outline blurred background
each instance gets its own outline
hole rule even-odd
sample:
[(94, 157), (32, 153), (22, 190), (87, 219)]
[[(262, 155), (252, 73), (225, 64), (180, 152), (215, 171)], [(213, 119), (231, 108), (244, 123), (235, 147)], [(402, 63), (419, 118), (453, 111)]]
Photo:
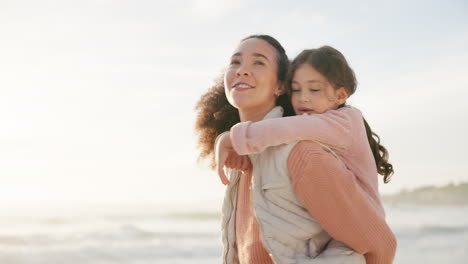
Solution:
[(269, 34), (279, 39), (291, 59), (303, 49), (331, 45), (343, 53), (356, 73), (359, 84), (349, 103), (359, 108), (389, 151), (396, 172), (390, 184), (380, 184), (387, 211), (387, 218), (399, 241), (395, 263), (464, 263), (468, 257), (468, 165), (466, 159), (468, 124), (468, 3), (462, 0), (444, 1), (267, 1), (223, 0), (151, 1), (105, 0), (83, 1), (0, 1), (0, 263), (12, 264), (29, 263), (53, 264), (58, 263), (220, 263), (221, 247), (219, 213), (225, 188), (205, 162), (197, 163), (194, 106), (199, 98), (222, 72), (239, 40), (251, 34)]

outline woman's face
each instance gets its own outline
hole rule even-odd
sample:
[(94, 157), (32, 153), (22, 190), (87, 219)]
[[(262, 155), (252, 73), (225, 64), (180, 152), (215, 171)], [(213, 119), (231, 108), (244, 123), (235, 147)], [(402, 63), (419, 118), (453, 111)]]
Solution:
[(297, 115), (304, 114), (323, 113), (331, 109), (334, 109), (341, 104), (344, 103), (341, 92), (342, 92), (344, 88), (337, 90), (334, 89), (325, 76), (324, 76), (313, 67), (306, 63), (301, 65), (295, 70), (291, 85), (292, 90), (291, 93), (291, 100), (294, 110)]
[(277, 52), (270, 44), (263, 40), (256, 38), (252, 38), (241, 42), (231, 57), (229, 66), (224, 76), (225, 89), (227, 98), (231, 105), (242, 111), (270, 108), (274, 107), (276, 98), (274, 94), (279, 92), (280, 84), (277, 77), (278, 68), (277, 57)]

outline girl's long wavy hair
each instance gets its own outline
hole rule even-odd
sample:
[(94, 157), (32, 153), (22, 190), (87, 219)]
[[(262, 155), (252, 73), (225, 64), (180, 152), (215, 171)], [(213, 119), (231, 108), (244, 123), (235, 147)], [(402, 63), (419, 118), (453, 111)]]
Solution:
[[(291, 63), (290, 70), (288, 74), (288, 79), (287, 88), (288, 94), (291, 94), (291, 85), (290, 81), (298, 67), (304, 64), (308, 64), (327, 78), (331, 85), (336, 89), (343, 87), (347, 90), (349, 96), (351, 96), (355, 91), (357, 87), (357, 81), (354, 72), (341, 52), (330, 46), (324, 46), (317, 49), (308, 49), (301, 52)], [(382, 175), (384, 183), (388, 183), (394, 171), (392, 164), (388, 162), (388, 152), (386, 148), (380, 144), (380, 138), (376, 133), (372, 131), (367, 121), (363, 117), (363, 122), (366, 130), (368, 141), (376, 163), (378, 173)], [(344, 107), (346, 104), (342, 104), (339, 108)]]
[[(222, 133), (229, 130), (234, 125), (240, 121), (239, 113), (237, 109), (230, 104), (227, 99), (224, 88), (223, 73), (215, 81), (213, 86), (204, 94), (200, 98), (195, 107), (196, 115), (195, 130), (198, 135), (198, 148), (200, 149), (199, 160), (209, 158), (211, 167), (215, 168), (214, 155), (214, 145), (216, 137)], [(254, 38), (263, 40), (270, 44), (277, 52), (277, 63), (278, 67), (277, 78), (283, 84), (285, 84), (289, 68), (289, 61), (285, 51), (281, 44), (274, 38), (268, 35), (251, 35), (241, 40), (241, 42), (250, 39)], [(284, 110), (284, 116), (295, 115), (289, 99), (288, 95), (280, 95), (276, 101), (276, 105), (282, 106)]]

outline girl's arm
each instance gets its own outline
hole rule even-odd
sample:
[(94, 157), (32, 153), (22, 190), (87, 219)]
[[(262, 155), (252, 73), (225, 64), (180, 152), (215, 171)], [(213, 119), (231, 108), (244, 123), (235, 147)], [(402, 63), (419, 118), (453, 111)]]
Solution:
[(257, 122), (241, 122), (232, 127), (230, 135), (233, 148), (238, 154), (243, 155), (262, 152), (265, 148), (282, 144), (289, 143), (300, 140), (310, 140), (317, 141), (328, 146), (333, 149), (344, 151), (350, 146), (352, 141), (351, 128), (353, 115), (361, 115), (358, 109), (350, 107), (344, 107), (337, 110), (330, 110), (324, 113), (320, 114), (293, 116), (281, 118), (268, 119)]
[(378, 263), (387, 264), (392, 263), (396, 249), (396, 238), (383, 217), (371, 203), (368, 196), (359, 185), (354, 174), (345, 167), (343, 163), (327, 152), (319, 144), (309, 141), (304, 141), (298, 143), (291, 152), (288, 159), (288, 168), (293, 186), (296, 194), (310, 213), (333, 238), (344, 243), (360, 254), (364, 255), (368, 264), (374, 264)]

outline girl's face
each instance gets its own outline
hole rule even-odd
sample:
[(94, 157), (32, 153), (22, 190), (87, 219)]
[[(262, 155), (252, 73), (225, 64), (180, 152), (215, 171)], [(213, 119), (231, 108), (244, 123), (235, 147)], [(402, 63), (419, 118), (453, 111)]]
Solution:
[(301, 65), (295, 70), (291, 85), (292, 90), (291, 95), (292, 104), (295, 112), (298, 115), (304, 114), (323, 113), (331, 109), (335, 109), (346, 101), (347, 95), (345, 88), (334, 89), (325, 76), (324, 76), (307, 63)]
[(280, 86), (277, 76), (278, 67), (277, 58), (277, 52), (270, 44), (263, 40), (255, 38), (251, 38), (241, 42), (231, 57), (230, 64), (225, 73), (224, 80), (226, 95), (229, 103), (241, 111), (254, 110), (254, 111), (273, 108), (275, 104), (275, 93), (278, 93)]

